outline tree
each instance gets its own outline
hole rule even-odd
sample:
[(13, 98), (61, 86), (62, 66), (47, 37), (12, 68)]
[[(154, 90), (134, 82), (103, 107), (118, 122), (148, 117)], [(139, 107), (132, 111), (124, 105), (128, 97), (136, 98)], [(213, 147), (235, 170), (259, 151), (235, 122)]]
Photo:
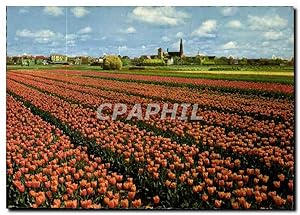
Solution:
[(6, 57), (6, 61), (7, 65), (12, 65), (14, 62), (12, 57)]
[(137, 58), (132, 59), (131, 63), (133, 64), (131, 65), (140, 66), (141, 66), (144, 60), (145, 59), (139, 58), (135, 57)]
[(81, 64), (89, 64), (90, 62), (89, 58), (85, 56), (83, 57), (81, 57)]
[(290, 62), (289, 60), (289, 65), (292, 65), (293, 67), (294, 63), (294, 57), (291, 57)]
[(184, 63), (183, 59), (177, 56), (175, 56), (173, 57), (174, 65), (183, 65)]
[(143, 66), (164, 66), (165, 64), (164, 60), (162, 59), (145, 59), (142, 63)]
[(123, 56), (119, 59), (121, 59), (122, 63), (123, 66), (127, 66), (132, 64), (131, 59), (127, 56)]
[(221, 58), (217, 58), (215, 61), (217, 65), (228, 65), (229, 63), (229, 59), (228, 59), (225, 57), (220, 57)]
[(105, 56), (103, 60), (103, 69), (106, 70), (121, 70), (122, 68), (122, 62), (119, 57), (114, 55), (109, 55), (111, 56)]
[(240, 65), (247, 65), (247, 58), (243, 57), (239, 62)]
[(229, 64), (232, 65), (234, 64), (234, 59), (231, 55), (228, 59), (229, 59)]

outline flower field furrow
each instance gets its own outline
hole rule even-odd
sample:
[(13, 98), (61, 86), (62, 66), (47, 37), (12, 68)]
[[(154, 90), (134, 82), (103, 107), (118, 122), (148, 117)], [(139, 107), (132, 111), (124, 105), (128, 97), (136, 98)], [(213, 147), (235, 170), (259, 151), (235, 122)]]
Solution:
[[(220, 153), (215, 153), (213, 145), (209, 151), (201, 151), (194, 145), (179, 144), (168, 139), (157, 136), (153, 136), (153, 133), (139, 130), (136, 126), (131, 126), (119, 121), (100, 121), (96, 119), (94, 111), (89, 109), (81, 108), (77, 105), (67, 103), (58, 98), (46, 95), (37, 91), (8, 80), (8, 89), (23, 97), (37, 107), (54, 116), (62, 122), (68, 124), (72, 129), (80, 131), (83, 136), (95, 140), (101, 148), (111, 150), (111, 157), (122, 157), (124, 161), (130, 163), (129, 168), (133, 168), (138, 169), (140, 173), (135, 177), (145, 177), (153, 187), (158, 187), (154, 190), (160, 190), (161, 204), (176, 207), (189, 207), (193, 204), (199, 208), (209, 208), (213, 203), (216, 208), (224, 207), (222, 208), (278, 208), (293, 207), (293, 192), (292, 188), (293, 180), (293, 163), (290, 162), (292, 171), (282, 175), (281, 174), (275, 175), (273, 171), (269, 171), (272, 175), (265, 174), (264, 165), (257, 163), (255, 168), (238, 159), (233, 160), (230, 156), (225, 156)], [(280, 178), (281, 182), (269, 180), (276, 177)], [(158, 199), (155, 195), (155, 203)], [(288, 189), (279, 189), (284, 187)]]
[[(146, 123), (154, 126), (165, 131), (170, 131), (180, 136), (190, 135), (194, 140), (193, 144), (201, 142), (201, 144), (211, 146), (215, 145), (221, 147), (230, 148), (239, 153), (246, 153), (251, 155), (253, 154), (262, 158), (264, 158), (266, 165), (271, 166), (272, 163), (278, 163), (285, 166), (290, 167), (290, 162), (294, 162), (293, 157), (284, 155), (293, 154), (294, 150), (293, 144), (293, 140), (285, 139), (285, 137), (279, 139), (271, 135), (267, 138), (265, 137), (261, 137), (255, 133), (250, 133), (246, 132), (240, 133), (238, 131), (234, 132), (229, 132), (221, 127), (216, 126), (202, 125), (198, 122), (191, 123), (187, 122), (178, 122), (168, 119), (161, 121), (158, 119), (151, 119), (150, 121), (146, 121)], [(52, 85), (43, 85), (39, 83), (35, 83), (44, 90), (57, 93), (67, 98), (71, 97), (79, 103), (87, 104), (93, 107), (102, 102), (108, 102), (97, 97), (88, 96), (77, 92), (66, 90), (62, 92), (56, 87)], [(286, 137), (293, 137), (293, 133), (286, 133)], [(277, 141), (279, 145), (275, 145)], [(274, 156), (270, 161), (270, 157)], [(25, 82), (27, 80), (21, 80)], [(247, 151), (244, 151), (246, 147)]]
[(140, 199), (135, 199), (131, 192), (135, 192), (136, 187), (131, 178), (126, 178), (114, 172), (109, 171), (110, 164), (101, 162), (101, 158), (88, 155), (86, 147), (74, 147), (68, 136), (64, 135), (62, 131), (44, 121), (38, 116), (33, 115), (31, 112), (10, 96), (7, 96), (7, 155), (6, 159), (8, 179), (8, 207), (29, 208), (27, 207), (40, 208), (100, 208), (131, 207), (140, 206)]
[(149, 76), (150, 75), (128, 74), (114, 74), (102, 72), (101, 73), (94, 71), (76, 71), (57, 70), (54, 72), (61, 73), (83, 75), (96, 76), (109, 78), (126, 79), (140, 81), (145, 81), (163, 83), (170, 83), (175, 84), (173, 83), (184, 84), (190, 84), (198, 86), (225, 87), (231, 88), (242, 89), (249, 89), (267, 91), (275, 92), (279, 92), (293, 94), (294, 92), (294, 87), (289, 85), (272, 83), (260, 83), (241, 81), (214, 80), (194, 78), (167, 77), (157, 76), (153, 75)]
[[(250, 132), (254, 132), (260, 136), (260, 133), (264, 137), (274, 136), (277, 140), (282, 139), (282, 141), (289, 140), (293, 139), (293, 121), (276, 122), (267, 120), (256, 120), (249, 116), (241, 116), (236, 113), (224, 113), (215, 111), (207, 110), (200, 108), (197, 115), (202, 117), (204, 123), (211, 125), (216, 125), (224, 127), (224, 126), (237, 128), (241, 130), (245, 130)], [(155, 100), (147, 100), (147, 99), (135, 96), (129, 96), (125, 94), (101, 90), (88, 87), (79, 86), (66, 83), (57, 82), (49, 80), (42, 79), (36, 78), (38, 80), (11, 75), (9, 76), (15, 80), (20, 80), (25, 83), (30, 80), (34, 81), (29, 84), (39, 85), (39, 88), (60, 94), (64, 93), (67, 96), (71, 96), (75, 99), (76, 92), (90, 94), (88, 102), (81, 99), (87, 99), (87, 97), (81, 95), (80, 101), (86, 103), (84, 104), (92, 105), (95, 107), (101, 103), (104, 103), (108, 101), (112, 101), (116, 103), (121, 102), (131, 104), (142, 103), (140, 104), (146, 103), (145, 104), (153, 102)], [(60, 92), (60, 88), (56, 88), (56, 86), (62, 87), (65, 89), (64, 92)], [(183, 126), (187, 127), (192, 124), (189, 123), (188, 125), (179, 125), (180, 127)], [(91, 98), (95, 98), (96, 99), (91, 103)], [(45, 86), (41, 85), (42, 83), (46, 84)], [(181, 124), (180, 120), (178, 123)], [(171, 107), (171, 103), (169, 106)]]
[(196, 103), (200, 105), (205, 105), (217, 108), (220, 110), (229, 111), (227, 110), (243, 112), (245, 114), (252, 114), (272, 117), (275, 119), (278, 117), (288, 120), (293, 119), (294, 115), (293, 113), (294, 105), (290, 100), (267, 99), (256, 97), (243, 96), (236, 94), (231, 94), (213, 93), (209, 91), (202, 91), (192, 90), (187, 88), (171, 87), (134, 83), (125, 83), (120, 81), (106, 80), (102, 79), (86, 78), (78, 76), (67, 76), (62, 73), (60, 74), (56, 73), (54, 74), (36, 71), (32, 72), (26, 72), (26, 74), (31, 74), (36, 76), (52, 78), (83, 85), (90, 85), (96, 87), (106, 88), (120, 91), (142, 96), (142, 97), (159, 98), (162, 100), (170, 100), (189, 103)]
[[(278, 92), (291, 93), (291, 95), (294, 91), (294, 87), (289, 85), (280, 84), (262, 83), (258, 83), (238, 81), (230, 81), (216, 80), (198, 79), (182, 78), (168, 77), (152, 76), (148, 76), (128, 74), (117, 74), (101, 73), (101, 76), (106, 77), (119, 78), (126, 79), (139, 80), (143, 80), (161, 82), (178, 83), (182, 83), (198, 85), (203, 85), (221, 87), (227, 87), (232, 88), (232, 87), (240, 89), (250, 89), (270, 91)], [(95, 72), (88, 72), (89, 75), (99, 75), (99, 73)], [(78, 74), (84, 74), (86, 73), (81, 71), (82, 72)]]

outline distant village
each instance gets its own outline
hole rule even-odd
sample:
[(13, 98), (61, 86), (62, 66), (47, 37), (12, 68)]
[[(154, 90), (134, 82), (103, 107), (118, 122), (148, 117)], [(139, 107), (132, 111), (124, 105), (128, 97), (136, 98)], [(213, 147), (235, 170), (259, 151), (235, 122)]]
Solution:
[[(278, 58), (274, 56), (270, 59), (264, 58), (253, 59), (241, 58), (236, 58), (232, 56), (224, 57), (226, 56), (221, 57), (202, 55), (198, 53), (197, 55), (193, 56), (185, 56), (184, 52), (182, 38), (180, 41), (179, 51), (169, 51), (169, 48), (165, 52), (162, 48), (158, 48), (157, 54), (151, 55), (143, 55), (139, 57), (131, 58), (127, 56), (118, 56), (121, 60), (124, 66), (130, 65), (135, 66), (156, 66), (179, 65), (205, 65), (209, 66), (218, 65), (245, 65), (262, 66), (266, 65), (275, 66), (294, 66), (294, 58), (288, 59)], [(27, 55), (11, 56), (7, 56), (7, 65), (20, 65), (24, 66), (41, 65), (57, 64), (68, 65), (79, 65), (102, 66), (105, 56), (96, 57), (86, 56), (81, 56), (71, 57), (66, 55), (60, 54), (52, 54), (49, 56), (43, 56), (41, 55), (37, 56)]]

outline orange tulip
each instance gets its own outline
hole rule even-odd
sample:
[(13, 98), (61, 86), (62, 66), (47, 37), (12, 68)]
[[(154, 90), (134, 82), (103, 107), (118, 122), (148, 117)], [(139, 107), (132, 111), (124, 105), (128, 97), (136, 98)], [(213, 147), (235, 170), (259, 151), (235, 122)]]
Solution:
[(172, 182), (170, 185), (171, 190), (172, 189), (175, 189), (177, 186), (176, 182)]
[(282, 199), (280, 196), (276, 195), (277, 196), (273, 196), (273, 199), (275, 203), (277, 206), (281, 206), (285, 204), (286, 202), (286, 200)]
[(237, 202), (232, 202), (231, 205), (233, 209), (239, 209), (239, 203)]
[(208, 200), (209, 196), (205, 194), (202, 195), (202, 200), (205, 202)]
[(251, 203), (245, 202), (243, 205), (243, 206), (245, 209), (249, 209), (251, 207)]
[(92, 200), (88, 199), (90, 200), (84, 200), (80, 201), (80, 203), (83, 209), (84, 207), (86, 209), (91, 207), (92, 205)]
[(66, 203), (65, 204), (66, 208), (77, 208), (77, 200), (69, 200), (64, 202)]
[(117, 200), (113, 199), (114, 200), (110, 200), (108, 203), (108, 207), (111, 208), (115, 208), (116, 207), (118, 203), (117, 204)]
[(43, 204), (46, 199), (45, 194), (44, 192), (38, 192), (36, 196), (35, 197), (36, 202), (35, 200), (35, 202), (38, 206), (42, 204)]
[(99, 193), (101, 194), (105, 194), (107, 190), (107, 187), (100, 187), (98, 190)]
[(255, 196), (255, 199), (257, 203), (261, 203), (263, 200), (261, 196), (259, 195), (260, 196)]
[(187, 181), (189, 186), (192, 186), (194, 182), (193, 183), (193, 179), (188, 178)]
[(104, 197), (103, 201), (107, 206), (109, 204), (110, 200), (108, 197)]
[(211, 195), (215, 192), (216, 188), (217, 187), (207, 187), (208, 193)]
[(133, 200), (136, 194), (135, 192), (128, 192), (128, 198), (132, 200)]
[(138, 208), (142, 205), (141, 200), (142, 199), (139, 199), (132, 202), (133, 207)]
[(293, 186), (294, 188), (293, 184), (294, 185), (292, 180), (291, 179), (288, 183), (288, 186), (291, 191), (293, 191)]
[(113, 177), (109, 179), (109, 184), (114, 185), (115, 185), (117, 181), (115, 177)]
[(222, 204), (222, 201), (220, 200), (216, 200), (214, 201), (214, 205), (216, 208), (220, 208)]
[(293, 203), (294, 200), (293, 195), (287, 195), (287, 200), (289, 203)]
[(280, 181), (283, 182), (285, 179), (285, 175), (284, 174), (280, 174), (277, 176)]
[(129, 207), (129, 203), (128, 199), (123, 199), (125, 200), (121, 200), (121, 207), (124, 208), (128, 208)]
[(55, 208), (60, 208), (61, 204), (61, 200), (59, 199), (54, 199), (53, 201), (53, 205), (50, 207)]
[(274, 181), (273, 184), (276, 188), (280, 188), (280, 181)]
[(160, 200), (159, 196), (157, 195), (153, 197), (154, 203), (155, 204), (159, 204)]

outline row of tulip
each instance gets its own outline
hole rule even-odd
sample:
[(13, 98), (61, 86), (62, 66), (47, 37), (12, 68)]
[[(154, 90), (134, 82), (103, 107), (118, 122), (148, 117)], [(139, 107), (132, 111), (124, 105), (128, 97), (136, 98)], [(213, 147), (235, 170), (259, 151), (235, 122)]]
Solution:
[[(211, 125), (223, 126), (236, 128), (240, 130), (244, 130), (269, 137), (270, 136), (277, 138), (277, 143), (281, 138), (281, 142), (290, 141), (293, 137), (293, 121), (279, 121), (279, 122), (272, 120), (258, 120), (250, 116), (240, 115), (237, 113), (225, 113), (212, 110), (207, 110), (203, 108), (198, 108), (198, 116), (202, 117), (204, 123)], [(130, 104), (148, 104), (154, 102), (154, 100), (132, 95), (127, 95), (123, 93), (108, 91), (72, 84), (39, 78), (27, 77), (10, 74), (10, 78), (14, 80), (33, 85), (51, 92), (69, 97), (72, 92), (72, 99), (77, 92), (90, 95), (87, 97), (81, 95), (80, 102), (85, 104), (92, 105), (96, 108), (102, 103), (109, 102), (114, 103), (118, 103), (120, 102)], [(63, 92), (59, 89), (61, 86), (65, 89)], [(188, 115), (191, 115), (191, 109), (188, 109)], [(169, 104), (170, 108), (173, 104)], [(161, 102), (161, 99), (156, 101)], [(183, 124), (178, 126), (184, 126)]]
[(131, 178), (124, 179), (123, 175), (110, 171), (110, 163), (104, 163), (100, 157), (96, 157), (87, 153), (87, 147), (75, 147), (68, 136), (64, 135), (63, 132), (54, 126), (44, 121), (38, 116), (34, 115), (20, 103), (10, 96), (7, 96), (7, 154), (6, 158), (7, 170), (7, 176), (8, 208), (27, 208), (29, 207), (38, 208), (127, 208), (131, 207), (136, 208), (142, 206), (141, 199), (135, 198), (136, 192), (136, 186)]
[(86, 71), (64, 70), (55, 70), (55, 72), (60, 73), (94, 76), (106, 78), (110, 78), (137, 81), (158, 83), (161, 84), (166, 84), (181, 85), (179, 84), (191, 85), (197, 87), (201, 86), (202, 87), (208, 87), (212, 88), (216, 87), (220, 88), (221, 87), (225, 88), (241, 90), (252, 90), (266, 92), (271, 92), (274, 94), (276, 93), (293, 94), (294, 90), (293, 86), (285, 84), (269, 83), (261, 83), (245, 81), (218, 80), (214, 80), (197, 78), (170, 77), (168, 77), (151, 75), (129, 74), (97, 72), (98, 71)]
[(124, 93), (141, 96), (145, 98), (157, 98), (164, 101), (175, 101), (179, 103), (184, 102), (195, 104), (195, 103), (215, 110), (229, 112), (237, 112), (242, 113), (245, 115), (249, 115), (261, 117), (270, 117), (275, 118), (277, 117), (289, 120), (294, 118), (294, 102), (286, 99), (275, 99), (261, 98), (257, 96), (246, 96), (238, 94), (234, 94), (214, 93), (210, 91), (204, 91), (194, 90), (183, 87), (171, 87), (137, 83), (130, 83), (119, 81), (98, 79), (78, 76), (70, 76), (63, 73), (39, 71), (20, 71), (22, 75), (26, 74), (33, 75), (36, 77), (47, 78), (73, 83), (74, 84), (85, 85), (112, 90)]
[[(288, 138), (293, 138), (293, 133), (290, 128), (286, 130), (289, 132), (279, 131), (285, 135), (278, 139), (275, 135), (271, 135), (267, 138), (261, 137), (255, 133), (241, 132), (238, 131), (234, 132), (233, 131), (229, 132), (223, 129), (223, 127), (210, 125), (204, 126), (197, 122), (187, 122), (170, 120), (169, 118), (163, 121), (157, 118), (153, 118), (150, 120), (145, 122), (162, 130), (171, 132), (183, 137), (189, 135), (194, 139), (193, 143), (201, 143), (203, 145), (216, 145), (220, 147), (229, 148), (239, 153), (244, 153), (258, 156), (264, 159), (265, 163), (269, 166), (273, 163), (281, 164), (279, 165), (290, 168), (293, 166), (294, 159), (292, 155), (294, 151), (293, 142)], [(79, 103), (91, 105), (91, 107), (96, 107), (99, 103), (103, 103), (114, 100), (114, 99), (103, 100), (99, 97), (88, 95), (72, 90), (65, 89), (67, 90), (62, 91), (54, 85), (47, 85), (32, 81), (27, 81), (24, 79), (19, 79), (23, 82), (33, 84), (41, 89), (56, 93), (65, 98), (71, 98)]]
[[(115, 164), (120, 167), (132, 168), (140, 173), (135, 176), (149, 186), (141, 186), (151, 190), (142, 190), (148, 193), (154, 190), (160, 191), (159, 195), (162, 200), (161, 205), (202, 208), (221, 207), (226, 208), (230, 207), (237, 208), (259, 208), (263, 207), (270, 208), (289, 208), (293, 207), (293, 203), (292, 199), (293, 193), (292, 187), (293, 181), (293, 175), (283, 174), (284, 178), (281, 182), (269, 180), (270, 176), (265, 174), (263, 165), (256, 163), (257, 168), (254, 169), (243, 161), (238, 159), (233, 159), (229, 156), (214, 152), (214, 147), (209, 147), (210, 151), (200, 151), (198, 147), (194, 145), (179, 144), (168, 139), (157, 136), (153, 136), (151, 132), (140, 130), (135, 126), (131, 126), (117, 121), (97, 121), (95, 114), (92, 110), (82, 108), (77, 105), (71, 104), (61, 100), (55, 97), (46, 95), (37, 91), (8, 80), (8, 89), (23, 97), (35, 106), (56, 117), (62, 123), (69, 125), (72, 130), (77, 130), (84, 136), (96, 142), (101, 148), (110, 151), (104, 156), (109, 157), (113, 160), (120, 157), (120, 164)], [(281, 173), (274, 177), (283, 178)], [(249, 193), (244, 196), (245, 189)], [(281, 189), (287, 187), (289, 189)], [(191, 198), (183, 198), (188, 196)]]

